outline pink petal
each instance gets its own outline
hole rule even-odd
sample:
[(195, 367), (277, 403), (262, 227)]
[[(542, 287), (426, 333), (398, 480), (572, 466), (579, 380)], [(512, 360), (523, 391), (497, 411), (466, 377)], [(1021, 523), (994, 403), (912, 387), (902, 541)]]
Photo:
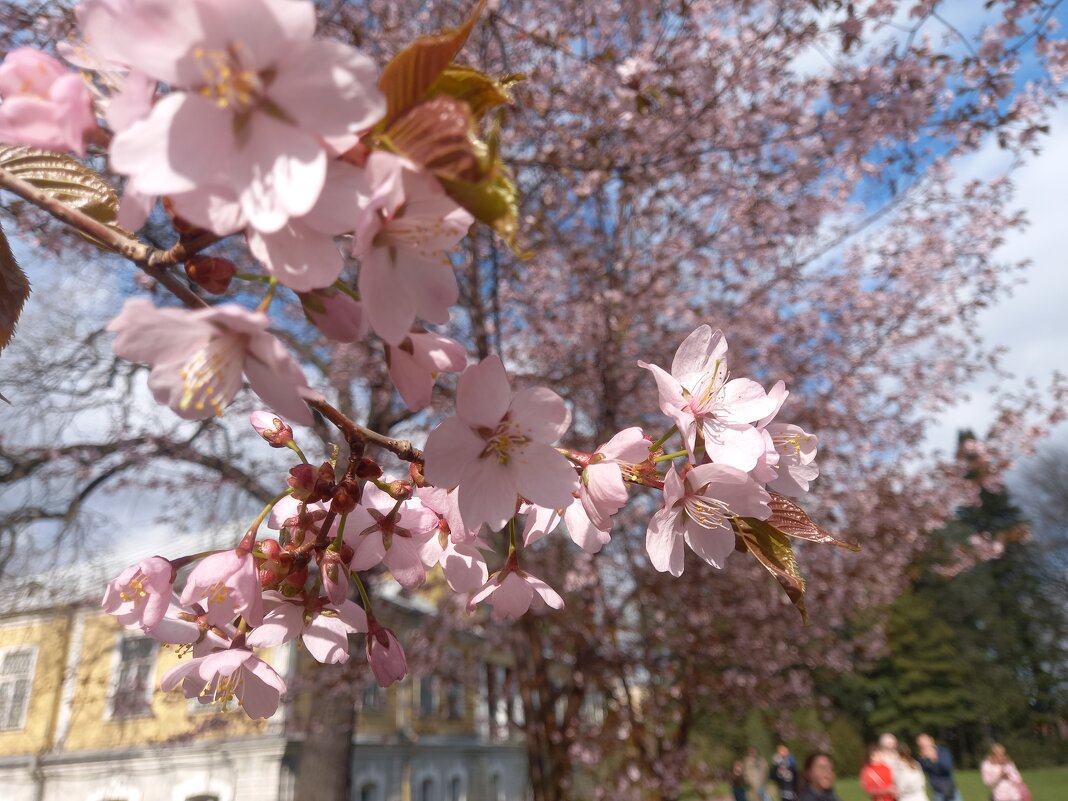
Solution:
[(534, 592), (533, 586), (514, 572), (510, 572), (493, 594), (491, 601), (495, 618), (518, 618), (529, 610)]
[(475, 546), (468, 544), (455, 544), (447, 548), (443, 555), (441, 563), (448, 584), (455, 592), (466, 593), (475, 591), (487, 581), (488, 571), (485, 559)]
[(694, 386), (701, 376), (714, 370), (717, 360), (722, 360), (727, 352), (727, 344), (720, 330), (713, 332), (709, 325), (703, 325), (691, 332), (679, 347), (673, 359), (670, 372), (684, 386)]
[(304, 400), (302, 390), (309, 388), (303, 370), (277, 338), (267, 333), (252, 339), (249, 344), (249, 353), (243, 364), (243, 369), (251, 387), (265, 404), (294, 424), (311, 425), (314, 419)]
[(326, 173), (326, 154), (321, 144), (310, 134), (261, 112), (253, 112), (248, 123), (247, 136), (232, 153), (234, 159), (231, 171), (233, 184), (250, 225), (264, 232), (278, 231), (289, 218), (302, 216), (313, 208), (325, 183)]
[(630, 427), (619, 432), (597, 450), (607, 460), (628, 464), (641, 464), (648, 456), (652, 443), (644, 438), (643, 432), (640, 427)]
[(729, 525), (711, 529), (702, 526), (692, 520), (688, 520), (684, 526), (685, 534), (685, 540), (692, 550), (707, 563), (719, 569), (723, 568), (727, 559), (734, 550), (735, 542), (735, 535)]
[(302, 606), (295, 603), (285, 603), (268, 612), (264, 615), (262, 623), (249, 634), (246, 641), (249, 646), (257, 648), (268, 648), (277, 646), (294, 639), (301, 634), (304, 623)]
[(677, 577), (683, 573), (684, 565), (684, 557), (682, 532), (679, 528), (679, 513), (671, 508), (664, 508), (655, 513), (651, 519), (647, 529), (646, 546), (650, 561), (657, 571), (668, 572)]
[(389, 352), (389, 374), (391, 380), (409, 409), (418, 410), (429, 404), (432, 398), (434, 381), (431, 371), (419, 364), (413, 356), (400, 348), (391, 348)]
[[(367, 534), (361, 535), (355, 540), (353, 557), (351, 566), (354, 571), (360, 571), (367, 570), (381, 563), (386, 554), (383, 538), (380, 530), (374, 530)], [(348, 535), (346, 530), (346, 541), (350, 542)]]
[(578, 478), (576, 470), (564, 456), (550, 446), (536, 442), (512, 449), (507, 466), (512, 475), (519, 494), (536, 505), (552, 508), (563, 508), (570, 504), (574, 493), (578, 490)]
[(727, 381), (722, 390), (721, 401), (722, 407), (716, 414), (726, 423), (752, 423), (774, 412), (780, 402), (775, 398), (768, 397), (762, 386), (751, 379), (740, 378)]
[(332, 235), (319, 233), (302, 222), (302, 218), (292, 218), (286, 225), (272, 233), (264, 233), (250, 228), (247, 237), (250, 251), (282, 284), (299, 293), (332, 286), (339, 277), (344, 266), (344, 262)]
[(446, 419), (429, 434), (424, 450), (425, 465), (424, 472), (427, 481), (436, 487), (448, 489), (455, 487), (459, 484), (465, 469), (470, 463), (477, 459), (486, 445), (485, 440), (473, 432), (470, 426), (456, 416)]
[(340, 620), (355, 633), (366, 633), (368, 629), (367, 617), (364, 609), (354, 602), (350, 600), (346, 600), (340, 604), (330, 604), (326, 607), (332, 609), (337, 613), (337, 618)]
[(377, 89), (378, 69), (373, 60), (348, 45), (332, 40), (312, 40), (286, 54), (276, 79), (270, 86), (269, 95), (290, 117), (321, 136), (336, 136), (363, 131), (374, 125), (385, 114), (385, 99)]
[(456, 399), (457, 415), (472, 428), (484, 427), (493, 429), (498, 425), (508, 410), (511, 397), (511, 390), (503, 364), (498, 356), (492, 355), (477, 364), (469, 366), (461, 376), (457, 384)]
[(571, 539), (587, 553), (598, 553), (611, 539), (607, 531), (597, 527), (591, 518), (586, 512), (581, 502), (576, 501), (564, 511), (564, 520)]
[(468, 463), (457, 491), (459, 511), (465, 525), (470, 528), (478, 528), (484, 523), (494, 530), (500, 530), (516, 512), (517, 493), (512, 471), (492, 457), (480, 458)]
[(556, 441), (567, 431), (571, 421), (571, 413), (563, 399), (556, 393), (544, 387), (534, 387), (521, 390), (513, 397), (509, 408), (510, 418), (525, 434), (536, 442), (550, 444)]
[(709, 458), (715, 462), (730, 466), (747, 473), (753, 469), (764, 452), (764, 443), (762, 433), (752, 426), (743, 424), (725, 425), (706, 417), (702, 430), (704, 437), (705, 450)]
[(170, 692), (177, 688), (189, 674), (194, 673), (199, 667), (197, 658), (180, 663), (166, 672), (161, 680), (160, 687), (165, 692)]
[(368, 314), (371, 326), (377, 335), (390, 345), (399, 345), (408, 334), (416, 317), (416, 302), (398, 280), (388, 247), (373, 247), (361, 261), (358, 279), (358, 287), (360, 295)]
[(659, 405), (664, 414), (671, 416), (680, 409), (689, 406), (683, 394), (683, 388), (676, 378), (656, 365), (639, 361), (638, 366), (648, 370), (652, 373), (657, 384), (659, 396)]
[(302, 641), (312, 656), (322, 664), (337, 664), (347, 662), (349, 658), (348, 644), (348, 635), (351, 629), (346, 623), (338, 618), (320, 614), (315, 617), (304, 631)]
[(757, 422), (757, 426), (762, 428), (768, 425), (777, 414), (788, 397), (790, 393), (785, 389), (785, 382), (779, 380), (767, 394), (767, 396), (774, 404), (774, 408), (764, 417)]
[(466, 350), (463, 345), (447, 337), (432, 333), (417, 333), (413, 332), (409, 336), (413, 346), (413, 356), (426, 369), (441, 372), (461, 372), (467, 367), (467, 357)]
[(240, 700), (242, 708), (249, 717), (254, 720), (269, 718), (276, 712), (280, 702), (280, 694), (285, 691), (285, 686), (282, 680), (272, 668), (264, 662), (258, 660), (255, 669), (247, 670)]
[(391, 545), (386, 551), (383, 561), (394, 577), (401, 585), (408, 589), (413, 589), (426, 582), (426, 572), (418, 550), (411, 540), (405, 537), (394, 536)]
[(525, 577), (526, 583), (539, 595), (546, 605), (554, 609), (560, 609), (564, 607), (564, 601), (560, 595), (541, 579), (532, 575), (528, 574)]

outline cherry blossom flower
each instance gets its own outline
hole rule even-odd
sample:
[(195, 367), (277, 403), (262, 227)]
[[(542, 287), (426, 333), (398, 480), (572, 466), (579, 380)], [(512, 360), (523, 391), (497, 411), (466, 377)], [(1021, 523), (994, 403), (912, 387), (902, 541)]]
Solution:
[(366, 649), (367, 659), (379, 685), (384, 688), (402, 679), (407, 675), (408, 667), (404, 651), (399, 641), (391, 629), (381, 626), (373, 616), (367, 616), (368, 632), (366, 639)]
[(165, 615), (172, 595), (175, 570), (170, 561), (160, 556), (152, 556), (128, 567), (107, 585), (102, 605), (105, 611), (115, 616), (121, 625), (139, 624), (148, 631), (158, 625)]
[(349, 590), (349, 576), (353, 554), (353, 550), (350, 546), (343, 544), (341, 548), (336, 550), (332, 545), (324, 550), (316, 552), (319, 568), (324, 590), (332, 604), (341, 604), (346, 600)]
[(504, 567), (492, 575), (489, 579), (471, 598), (467, 606), (470, 612), (477, 604), (488, 600), (492, 606), (494, 619), (517, 619), (531, 609), (538, 611), (548, 606), (554, 609), (563, 609), (564, 602), (560, 595), (542, 580), (519, 568), (517, 559), (512, 555)]
[(661, 410), (674, 420), (685, 442), (691, 459), (695, 458), (697, 432), (702, 434), (705, 452), (713, 462), (725, 464), (747, 472), (755, 467), (764, 450), (763, 436), (752, 424), (774, 410), (776, 403), (757, 382), (745, 378), (729, 379), (725, 358), (728, 346), (721, 332), (703, 324), (693, 331), (679, 347), (673, 360), (670, 375), (658, 366), (639, 361), (639, 365), (653, 373), (657, 383)]
[(578, 496), (591, 523), (600, 530), (607, 531), (611, 528), (611, 517), (629, 500), (620, 465), (639, 464), (648, 458), (651, 445), (639, 427), (631, 427), (619, 432), (607, 442), (596, 449), (581, 476)]
[(415, 170), (410, 163), (382, 151), (375, 151), (369, 157), (364, 174), (360, 213), (356, 221), (352, 253), (361, 259), (358, 287), (374, 332), (390, 345), (400, 345), (407, 336), (417, 317), (432, 323), (443, 324), (449, 321), (449, 307), (458, 301), (458, 287), (447, 253), (466, 233), (473, 221), (472, 216), (451, 200), (433, 177)]
[(185, 696), (205, 704), (218, 703), (224, 705), (235, 699), (251, 719), (264, 719), (274, 714), (286, 689), (285, 683), (274, 669), (246, 648), (234, 647), (184, 661), (168, 671), (161, 680), (161, 688), (168, 693), (180, 685)]
[(275, 530), (280, 530), (284, 528), (293, 530), (302, 529), (309, 529), (317, 533), (321, 522), (329, 508), (329, 503), (318, 502), (306, 503), (293, 495), (288, 495), (277, 502), (272, 508), (267, 521), (268, 528)]
[(716, 568), (722, 568), (734, 548), (735, 536), (730, 521), (734, 516), (764, 519), (770, 516), (769, 494), (745, 473), (727, 465), (705, 464), (692, 468), (682, 480), (672, 465), (665, 476), (663, 508), (654, 514), (647, 529), (646, 545), (650, 560), (657, 570), (679, 576), (684, 570), (684, 542), (702, 559)]
[(424, 505), (438, 515), (438, 532), (427, 540), (421, 550), (421, 558), (426, 566), (440, 565), (448, 584), (456, 593), (467, 593), (475, 591), (485, 583), (488, 577), (488, 567), (480, 549), (491, 550), (490, 546), (478, 537), (478, 532), (467, 529), (459, 515), (456, 499), (456, 493), (433, 487), (424, 487), (416, 490), (416, 495)]
[(365, 570), (383, 562), (400, 584), (409, 589), (422, 585), (427, 578), (420, 550), (438, 529), (438, 517), (417, 499), (399, 502), (376, 486), (369, 484), (364, 489), (362, 502), (348, 517), (344, 534), (345, 541), (353, 550), (352, 569)]
[(808, 433), (796, 425), (775, 423), (767, 426), (766, 430), (770, 435), (779, 457), (775, 468), (777, 476), (768, 483), (769, 488), (784, 495), (797, 497), (808, 492), (810, 482), (819, 476), (819, 470), (815, 462), (818, 440), (816, 436)]
[(229, 304), (193, 311), (175, 308), (159, 309), (145, 298), (127, 300), (119, 315), (108, 324), (107, 330), (117, 333), (114, 352), (122, 358), (151, 366), (149, 386), (158, 402), (168, 405), (180, 416), (187, 419), (202, 419), (222, 412), (240, 388), (243, 373), (259, 397), (289, 420), (310, 426), (312, 418), (300, 391), (308, 387), (302, 369), (276, 338), (267, 332), (269, 321), (266, 315)]
[(362, 304), (341, 290), (321, 290), (316, 292), (301, 294), (301, 302), (306, 318), (326, 337), (336, 342), (351, 343), (362, 340), (367, 334), (369, 327), (367, 316)]
[(459, 511), (466, 525), (475, 529), (484, 523), (498, 530), (514, 515), (519, 496), (546, 508), (564, 508), (579, 487), (574, 467), (551, 445), (567, 430), (572, 415), (564, 402), (556, 393), (544, 387), (526, 388), (513, 396), (500, 358), (492, 356), (468, 368), (459, 379), (456, 396), (457, 415), (446, 419), (429, 434), (425, 449), (425, 479), (436, 487), (457, 488)]
[(208, 620), (208, 615), (198, 603), (188, 607), (182, 605), (178, 596), (172, 592), (167, 609), (162, 619), (153, 628), (142, 627), (143, 631), (157, 641), (173, 645), (180, 646), (177, 650), (179, 654), (191, 651), (194, 656), (205, 656), (220, 648), (228, 648), (237, 631), (230, 625), (212, 625)]
[[(349, 136), (371, 127), (385, 111), (384, 99), (376, 88), (376, 68), (369, 58), (339, 41), (314, 39), (315, 5), (291, 0), (189, 0), (180, 4), (154, 0), (84, 0), (79, 18), (84, 36), (98, 54), (172, 87), (145, 118), (116, 133), (110, 148), (112, 169), (129, 176), (130, 187), (142, 195), (171, 195), (182, 217), (191, 217), (185, 206), (208, 208), (220, 197), (225, 207), (236, 194), (244, 222), (263, 232), (279, 231), (290, 218), (308, 214), (320, 196), (327, 173), (327, 152), (323, 138)], [(212, 231), (229, 233), (241, 226), (229, 211), (212, 216)]]
[(263, 619), (262, 595), (257, 568), (251, 550), (251, 543), (244, 543), (239, 547), (207, 556), (200, 560), (189, 575), (181, 596), (181, 602), (186, 605), (206, 600), (209, 623), (213, 625), (226, 625), (239, 613), (250, 625), (259, 626)]
[(430, 403), (435, 379), (439, 372), (461, 372), (467, 365), (466, 349), (461, 344), (447, 337), (432, 333), (412, 332), (400, 345), (387, 348), (390, 377), (409, 409), (418, 410)]
[(91, 95), (85, 80), (80, 75), (72, 73), (53, 57), (28, 47), (22, 47), (9, 52), (0, 65), (0, 97), (4, 97), (0, 109), (0, 141), (55, 151), (71, 150), (82, 156), (85, 151), (84, 140), (86, 133), (96, 127)]
[(365, 610), (349, 599), (339, 604), (325, 603), (323, 598), (313, 599), (307, 605), (303, 601), (288, 599), (275, 590), (263, 593), (264, 602), (267, 609), (262, 622), (247, 638), (247, 645), (257, 648), (274, 647), (299, 637), (310, 654), (318, 661), (325, 664), (337, 664), (349, 661), (348, 635), (368, 630)]

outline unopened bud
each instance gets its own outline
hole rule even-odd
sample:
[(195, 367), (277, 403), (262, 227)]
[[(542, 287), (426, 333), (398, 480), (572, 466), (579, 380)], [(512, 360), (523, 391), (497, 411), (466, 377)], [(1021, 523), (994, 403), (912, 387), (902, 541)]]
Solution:
[(273, 447), (279, 448), (284, 447), (293, 440), (292, 428), (271, 411), (253, 411), (250, 416), (251, 425), (259, 435)]
[(397, 480), (384, 484), (385, 491), (396, 500), (406, 500), (410, 498), (412, 494), (412, 485), (408, 482)]
[(314, 487), (314, 492), (318, 498), (327, 498), (332, 496), (335, 485), (335, 474), (333, 466), (328, 462), (324, 462), (319, 466)]
[(211, 256), (195, 255), (185, 261), (185, 270), (188, 278), (209, 293), (222, 294), (227, 290), (237, 270), (236, 265), (228, 259)]

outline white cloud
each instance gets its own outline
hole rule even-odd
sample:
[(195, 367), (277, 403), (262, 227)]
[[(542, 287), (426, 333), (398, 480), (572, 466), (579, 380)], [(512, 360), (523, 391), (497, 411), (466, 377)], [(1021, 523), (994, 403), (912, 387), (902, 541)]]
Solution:
[[(1006, 365), (1019, 382), (1031, 377), (1046, 387), (1055, 370), (1068, 371), (1068, 217), (1065, 213), (1064, 177), (1068, 175), (1068, 107), (1059, 109), (1052, 115), (1050, 136), (1046, 139), (1042, 153), (1014, 173), (1015, 195), (1014, 205), (1025, 210), (1031, 224), (1025, 231), (1011, 234), (999, 254), (1010, 261), (1028, 259), (1033, 263), (1025, 272), (1026, 283), (1016, 288), (1012, 296), (980, 316), (980, 332), (987, 344), (1008, 347)], [(994, 420), (993, 393), (996, 389), (987, 376), (966, 388), (970, 398), (942, 414), (927, 439), (932, 447), (953, 448), (957, 429), (967, 427), (983, 432)], [(987, 179), (1006, 173), (1011, 159), (991, 141), (979, 151), (961, 162), (958, 172), (963, 180), (974, 178)]]

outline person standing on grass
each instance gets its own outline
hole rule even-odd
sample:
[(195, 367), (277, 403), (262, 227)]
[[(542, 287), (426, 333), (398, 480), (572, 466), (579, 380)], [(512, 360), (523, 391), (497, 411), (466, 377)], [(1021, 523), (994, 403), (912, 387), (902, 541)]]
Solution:
[(883, 748), (878, 745), (869, 745), (868, 750), (868, 761), (862, 769), (860, 775), (860, 784), (862, 789), (871, 796), (872, 801), (897, 801), (897, 792), (891, 767), (887, 763), (887, 758)]
[(773, 776), (778, 786), (780, 801), (797, 801), (798, 797), (797, 788), (797, 763), (786, 744), (778, 744), (773, 761)]
[(733, 801), (748, 801), (746, 790), (746, 779), (742, 761), (734, 761), (731, 773), (731, 785)]
[(832, 758), (826, 753), (818, 751), (809, 755), (804, 764), (803, 778), (803, 787), (799, 801), (840, 801), (834, 790), (835, 774)]
[(929, 780), (935, 801), (962, 801), (959, 791), (955, 784), (954, 777), (954, 766), (951, 753), (946, 747), (937, 745), (933, 737), (927, 734), (920, 734), (916, 740), (918, 751), (918, 760)]
[(995, 743), (981, 766), (981, 775), (983, 783), (990, 788), (992, 801), (1030, 801), (1030, 795), (1016, 766), (1008, 756), (1006, 750), (1003, 745)]
[(898, 801), (930, 801), (927, 792), (927, 784), (924, 772), (920, 765), (913, 757), (908, 745), (902, 742), (898, 747), (898, 760), (893, 769), (894, 783), (898, 792)]
[(750, 747), (743, 764), (747, 785), (750, 791), (750, 801), (771, 801), (767, 786), (769, 778), (769, 766), (767, 761), (758, 751), (755, 747)]

